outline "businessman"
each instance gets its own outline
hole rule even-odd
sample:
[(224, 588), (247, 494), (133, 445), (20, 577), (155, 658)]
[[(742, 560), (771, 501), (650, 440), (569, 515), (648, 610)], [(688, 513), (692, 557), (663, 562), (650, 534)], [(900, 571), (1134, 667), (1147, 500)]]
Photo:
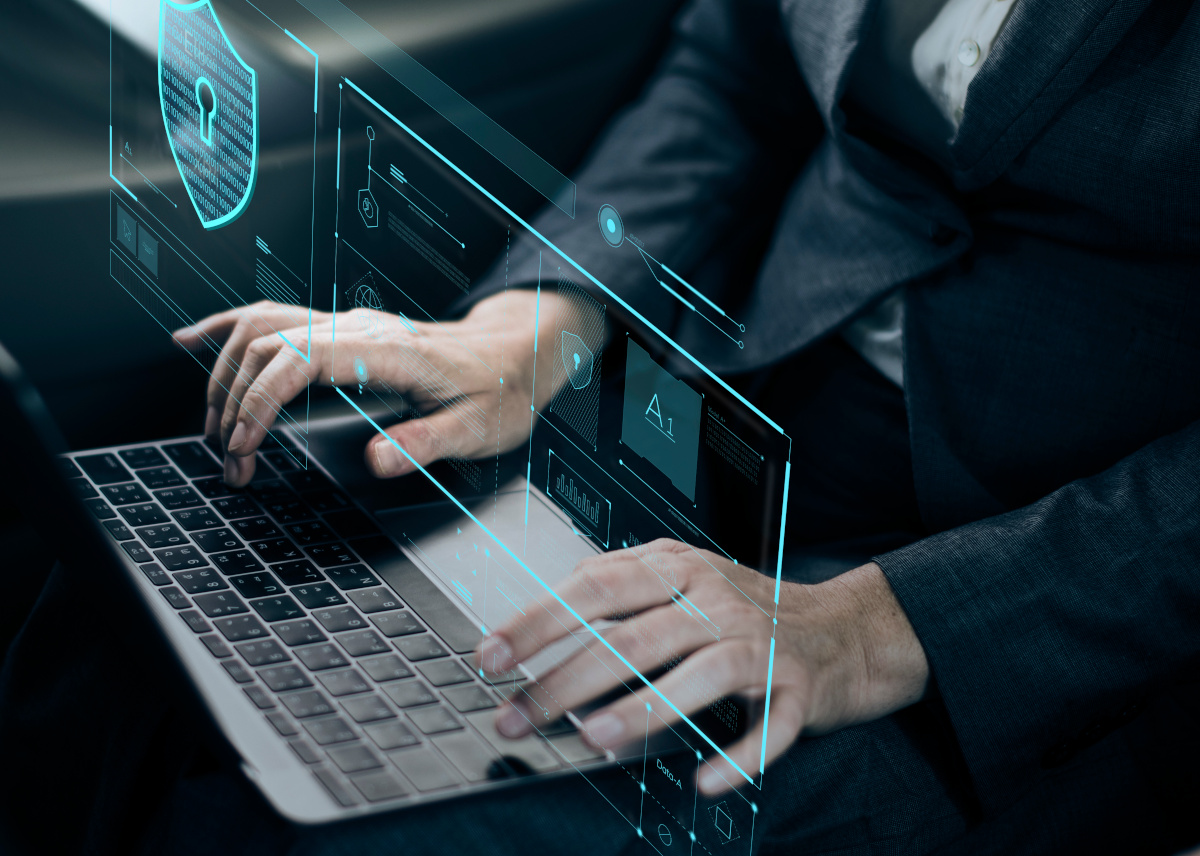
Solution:
[[(794, 437), (788, 560), (780, 607), (760, 846), (763, 852), (1174, 852), (1200, 839), (1200, 316), (1200, 6), (1177, 0), (693, 0), (679, 18), (670, 51), (642, 94), (605, 132), (577, 177), (580, 211), (613, 203), (644, 240), (747, 323), (745, 350), (713, 344), (662, 290), (644, 288), (639, 256), (612, 252), (548, 214), (534, 226), (717, 370), (739, 382)], [(688, 656), (659, 680), (672, 693), (695, 671), (748, 704), (754, 722), (729, 757), (749, 765), (767, 725), (757, 683), (773, 628), (728, 599), (693, 552), (660, 542), (583, 562), (565, 586), (602, 588), (633, 608), (616, 641), (645, 670), (661, 664), (637, 645), (639, 630), (676, 639)], [(185, 348), (210, 335), (226, 343), (209, 391), (207, 433), (221, 436), (228, 482), (245, 485), (274, 407), (316, 380), (351, 382), (353, 366), (331, 360), (329, 317), (313, 321), (313, 367), (295, 366), (273, 329), (303, 337), (294, 307), (265, 305), (266, 331), (235, 310), (175, 333)], [(595, 834), (606, 822), (585, 789), (558, 788), (533, 807), (509, 796), (470, 816), (450, 806), (353, 830), (315, 832), (296, 851), (355, 852), (352, 843), (502, 852), (618, 852), (640, 846), (628, 828)], [(532, 296), (518, 286), (536, 281), (536, 249), (515, 245), (507, 282), (481, 283), (460, 320), (408, 329), (386, 319), (388, 347), (434, 355), (453, 341), (529, 355), (504, 391), (532, 404), (532, 369)], [(416, 460), (489, 453), (435, 400), (421, 400), (425, 416), (387, 429)], [(720, 640), (689, 638), (636, 569), (648, 553), (677, 571), (684, 592), (729, 629)], [(505, 669), (554, 641), (562, 626), (529, 613), (483, 640), (484, 660)], [(634, 726), (641, 698), (619, 699), (586, 721), (593, 742), (615, 744)], [(402, 476), (414, 468), (381, 436), (365, 452), (379, 477)], [(601, 674), (543, 684), (575, 705), (610, 689)], [(513, 843), (471, 834), (508, 816), (523, 823)], [(716, 798), (735, 782), (717, 760), (697, 787)], [(708, 558), (751, 590), (770, 584), (765, 575)], [(415, 388), (390, 359), (369, 368), (399, 390)], [(498, 710), (501, 731), (522, 733), (521, 710)], [(546, 815), (592, 833), (566, 842)], [(197, 829), (178, 801), (164, 825)], [(490, 414), (487, 383), (462, 386)], [(545, 292), (560, 313), (584, 311)], [(527, 438), (515, 430), (501, 435), (509, 449)], [(247, 820), (233, 831), (273, 828)]]

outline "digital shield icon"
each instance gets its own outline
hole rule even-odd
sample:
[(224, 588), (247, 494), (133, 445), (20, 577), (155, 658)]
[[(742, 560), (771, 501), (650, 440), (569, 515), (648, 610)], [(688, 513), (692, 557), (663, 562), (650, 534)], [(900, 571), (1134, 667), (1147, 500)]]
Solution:
[(564, 330), (561, 334), (561, 355), (562, 363), (572, 387), (578, 391), (588, 386), (592, 378), (592, 352), (578, 335)]
[(160, 102), (169, 144), (185, 187), (203, 227), (212, 230), (228, 224), (242, 214), (253, 196), (258, 163), (258, 97), (256, 72), (236, 53), (209, 0), (187, 3), (161, 0), (158, 56)]

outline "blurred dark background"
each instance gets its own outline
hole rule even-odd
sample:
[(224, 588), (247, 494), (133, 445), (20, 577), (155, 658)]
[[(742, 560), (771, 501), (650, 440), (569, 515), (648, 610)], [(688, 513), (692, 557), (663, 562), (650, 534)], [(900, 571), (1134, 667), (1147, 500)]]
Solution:
[[(35, 382), (71, 447), (82, 449), (200, 432), (203, 421), (205, 372), (191, 358), (174, 348), (162, 328), (108, 276), (109, 190), (109, 23), (102, 17), (109, 0), (8, 0), (0, 5), (0, 240), (2, 250), (0, 339)], [(349, 6), (559, 170), (569, 175), (607, 119), (635, 94), (660, 54), (678, 0), (351, 0)], [(0, 539), (5, 597), (0, 599), (0, 657), (27, 614), (55, 554), (38, 540), (22, 517), (10, 467), (0, 466)], [(312, 128), (260, 156), (274, 168), (296, 171), (297, 182), (311, 183)], [(378, 68), (347, 46), (336, 59), (336, 74), (352, 75), (366, 84), (385, 79)], [(116, 17), (158, 15), (155, 0), (111, 0)], [(220, 16), (245, 14), (243, 0), (213, 0)], [(310, 212), (303, 206), (281, 215), (295, 218), (295, 229), (308, 235)], [(532, 193), (512, 206), (525, 216), (545, 202)], [(321, 34), (322, 26), (313, 18), (302, 33)], [(321, 146), (317, 157), (332, 164), (333, 150)], [(152, 43), (142, 45), (146, 63), (153, 63)], [(305, 157), (290, 156), (297, 142)], [(308, 14), (296, 6), (301, 25)]]

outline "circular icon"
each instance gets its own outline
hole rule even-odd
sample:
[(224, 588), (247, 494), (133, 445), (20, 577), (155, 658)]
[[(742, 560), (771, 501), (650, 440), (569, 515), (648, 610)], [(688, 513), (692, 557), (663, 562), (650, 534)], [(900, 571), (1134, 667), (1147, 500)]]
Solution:
[(661, 841), (664, 846), (670, 846), (672, 843), (672, 834), (668, 827), (664, 824), (659, 824), (657, 831)]
[(625, 237), (623, 223), (617, 210), (611, 205), (605, 204), (598, 211), (598, 222), (601, 233), (607, 243), (613, 247), (618, 247), (622, 244)]
[(366, 134), (367, 132), (368, 139), (373, 141), (375, 138), (375, 132), (373, 126), (368, 125), (366, 129)]
[(354, 371), (357, 382), (361, 385), (367, 384), (369, 377), (367, 368), (363, 359), (357, 356), (354, 360)]

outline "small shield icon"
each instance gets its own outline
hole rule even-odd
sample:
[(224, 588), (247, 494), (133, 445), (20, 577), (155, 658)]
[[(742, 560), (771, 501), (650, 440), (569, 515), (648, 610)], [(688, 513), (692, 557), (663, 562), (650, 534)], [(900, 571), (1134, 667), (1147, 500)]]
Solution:
[(204, 228), (215, 229), (234, 221), (245, 209), (253, 195), (258, 163), (258, 97), (256, 72), (239, 57), (208, 0), (188, 3), (161, 0), (158, 59), (160, 102), (169, 144), (189, 197)]
[(579, 390), (588, 386), (592, 377), (592, 353), (580, 337), (573, 333), (563, 330), (561, 336), (561, 357), (564, 368), (573, 388)]

